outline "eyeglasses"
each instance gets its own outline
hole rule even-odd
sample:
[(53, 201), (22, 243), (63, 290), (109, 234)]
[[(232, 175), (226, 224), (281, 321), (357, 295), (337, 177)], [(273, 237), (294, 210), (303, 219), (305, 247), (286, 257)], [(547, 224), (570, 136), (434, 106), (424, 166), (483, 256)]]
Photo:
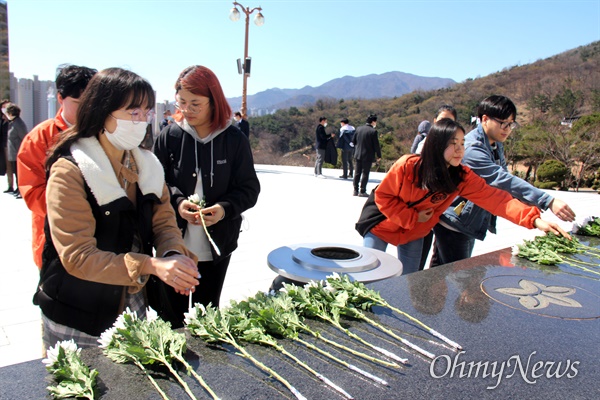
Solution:
[[(150, 110), (146, 112), (145, 112), (141, 109), (138, 108), (131, 111), (125, 111), (125, 113), (129, 114), (133, 123), (137, 124), (143, 121), (147, 122), (149, 125), (153, 120), (155, 115), (155, 111), (154, 110)], [(111, 114), (110, 115), (110, 116), (116, 119), (118, 119)]]
[(206, 105), (194, 104), (185, 105), (187, 104), (180, 104), (179, 102), (175, 102), (175, 107), (182, 112), (183, 112), (191, 114), (196, 114), (202, 111), (203, 107), (209, 104), (210, 103), (204, 104)]
[(512, 130), (518, 129), (520, 125), (517, 122), (513, 121), (503, 121), (493, 117), (488, 117), (493, 120), (499, 124), (501, 129), (506, 129), (507, 127), (511, 129)]
[(142, 121), (146, 121), (149, 125), (153, 120), (155, 115), (155, 111), (154, 110), (150, 110), (146, 112), (145, 112), (141, 109), (134, 109), (133, 111), (129, 113), (131, 116), (133, 123), (136, 124)]

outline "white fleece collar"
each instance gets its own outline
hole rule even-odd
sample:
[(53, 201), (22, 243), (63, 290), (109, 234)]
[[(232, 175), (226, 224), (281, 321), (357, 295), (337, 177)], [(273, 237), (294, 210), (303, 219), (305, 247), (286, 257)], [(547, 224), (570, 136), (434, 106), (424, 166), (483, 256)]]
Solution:
[[(80, 139), (71, 146), (71, 153), (78, 165), (87, 184), (100, 206), (108, 204), (122, 197), (126, 197), (126, 193), (118, 182), (110, 161), (99, 142), (95, 137)], [(161, 164), (153, 153), (136, 147), (131, 151), (137, 165), (139, 173), (137, 183), (143, 195), (154, 193), (159, 199), (162, 195), (164, 180), (164, 171)]]

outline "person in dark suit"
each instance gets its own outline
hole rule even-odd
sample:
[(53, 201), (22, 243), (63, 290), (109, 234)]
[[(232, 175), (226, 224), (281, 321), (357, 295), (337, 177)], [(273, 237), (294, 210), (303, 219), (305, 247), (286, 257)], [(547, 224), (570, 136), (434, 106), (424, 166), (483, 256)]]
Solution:
[(352, 143), (352, 139), (354, 135), (355, 129), (352, 125), (349, 124), (349, 120), (347, 118), (343, 118), (340, 122), (340, 126), (341, 125), (339, 138), (337, 144), (337, 148), (341, 149), (342, 163), (343, 175), (339, 177), (346, 180), (348, 177), (353, 178), (354, 168), (352, 160), (354, 151), (354, 146)]
[[(377, 115), (372, 114), (366, 119), (366, 124), (357, 128), (352, 141), (354, 145), (355, 171), (353, 182), (354, 189), (353, 196), (368, 197), (366, 190), (367, 183), (368, 183), (371, 166), (376, 157), (376, 161), (379, 162), (381, 158), (381, 150), (376, 129), (377, 121)], [(359, 182), (360, 184), (360, 193), (359, 190)]]
[(10, 172), (7, 172), (9, 188), (13, 188), (13, 174), (16, 189), (14, 191), (14, 196), (18, 199), (22, 198), (18, 187), (17, 164), (16, 165), (17, 155), (21, 144), (28, 132), (28, 129), (25, 123), (20, 117), (21, 110), (20, 107), (10, 102), (6, 109), (5, 115), (10, 122), (9, 123), (7, 138), (7, 162), (10, 163), (11, 168)]
[(234, 114), (234, 118), (236, 122), (237, 126), (248, 139), (249, 137), (249, 125), (248, 121), (244, 118), (240, 112), (235, 112)]
[(316, 129), (316, 148), (317, 154), (314, 171), (315, 177), (324, 179), (325, 177), (322, 173), (322, 166), (325, 161), (326, 151), (329, 142), (335, 135), (331, 134), (327, 134), (325, 128), (327, 125), (327, 118), (323, 117), (319, 117), (319, 124)]
[[(11, 171), (9, 162), (8, 161), (8, 151), (7, 146), (8, 130), (9, 122), (5, 114), (6, 108), (10, 102), (8, 99), (3, 99), (0, 103), (0, 108), (2, 109), (2, 113), (0, 115), (0, 176), (8, 175), (8, 172)], [(3, 192), (13, 194), (14, 190), (12, 186), (10, 186)]]

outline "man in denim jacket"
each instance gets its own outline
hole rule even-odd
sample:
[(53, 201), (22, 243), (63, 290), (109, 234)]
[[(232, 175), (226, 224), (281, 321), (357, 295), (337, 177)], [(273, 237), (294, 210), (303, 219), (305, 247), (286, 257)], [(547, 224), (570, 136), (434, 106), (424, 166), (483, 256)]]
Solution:
[[(478, 107), (478, 117), (480, 122), (477, 127), (465, 136), (465, 153), (462, 163), (469, 167), (489, 184), (508, 192), (514, 197), (529, 205), (534, 205), (543, 211), (549, 209), (563, 221), (573, 221), (576, 215), (567, 204), (508, 172), (507, 165), (504, 155), (503, 143), (507, 140), (510, 134), (518, 125), (515, 121), (517, 113), (515, 104), (508, 97), (493, 95), (483, 100)], [(431, 267), (465, 259), (471, 256), (476, 239), (483, 240), (487, 230), (496, 234), (496, 217), (465, 199), (457, 197), (450, 207), (442, 215), (438, 224), (434, 227), (435, 243)]]

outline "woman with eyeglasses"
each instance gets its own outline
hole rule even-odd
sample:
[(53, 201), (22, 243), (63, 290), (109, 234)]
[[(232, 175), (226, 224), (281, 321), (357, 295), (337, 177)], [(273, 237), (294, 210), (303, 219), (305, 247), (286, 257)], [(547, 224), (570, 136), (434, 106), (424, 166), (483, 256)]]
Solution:
[(120, 313), (128, 307), (143, 317), (147, 306), (145, 288), (150, 275), (160, 279), (182, 298), (199, 283), (195, 257), (185, 246), (170, 203), (170, 195), (164, 181), (162, 167), (152, 152), (138, 147), (145, 135), (148, 122), (152, 119), (155, 98), (153, 89), (147, 81), (132, 72), (117, 68), (110, 68), (99, 72), (92, 78), (82, 96), (75, 125), (61, 134), (46, 163), (49, 174), (46, 192), (47, 205), (46, 240), (38, 289), (33, 300), (42, 309), (43, 341), (46, 349), (60, 340), (74, 339), (80, 347), (96, 346), (99, 335), (113, 324)]
[(501, 216), (514, 223), (531, 229), (536, 228), (569, 237), (557, 224), (541, 220), (539, 208), (525, 205), (502, 190), (491, 187), (483, 179), (461, 164), (464, 153), (465, 131), (458, 122), (446, 118), (436, 122), (431, 128), (424, 146), (421, 155), (404, 155), (393, 165), (380, 184), (371, 194), (364, 206), (356, 228), (364, 238), (363, 246), (385, 251), (388, 244), (397, 245), (398, 257), (402, 263), (404, 275), (418, 270), (421, 256), (423, 239), (438, 221), (441, 215), (458, 195), (466, 198), (493, 214)]
[[(253, 157), (248, 139), (232, 122), (232, 113), (217, 77), (211, 70), (203, 66), (196, 65), (183, 69), (175, 84), (175, 96), (178, 112), (173, 116), (176, 122), (167, 126), (160, 134), (155, 143), (154, 151), (164, 168), (167, 183), (171, 193), (171, 203), (176, 212), (178, 224), (183, 233), (185, 243), (198, 258), (198, 269), (201, 275), (200, 285), (193, 294), (193, 303), (218, 306), (223, 285), (232, 252), (236, 249), (242, 221), (242, 213), (256, 204), (260, 190), (260, 185), (254, 168)], [(157, 311), (161, 317), (177, 328), (183, 325), (183, 315), (188, 309), (188, 302), (181, 298), (170, 288), (157, 281), (159, 297), (156, 302), (163, 305)], [(203, 207), (187, 199), (193, 195), (198, 195), (197, 200), (204, 200)]]
[[(519, 125), (516, 121), (517, 113), (516, 105), (507, 97), (499, 95), (492, 95), (482, 100), (477, 108), (478, 125), (465, 136), (466, 149), (462, 162), (488, 183), (531, 205), (535, 206), (543, 211), (548, 210), (564, 221), (571, 222), (575, 220), (575, 213), (568, 204), (545, 191), (539, 189), (509, 172), (507, 161), (504, 155), (504, 143)], [(435, 241), (430, 267), (432, 267), (465, 259), (470, 257), (475, 245), (475, 240), (484, 240), (487, 230), (496, 234), (496, 218), (487, 211), (460, 197), (455, 199), (448, 209), (441, 215), (439, 223), (434, 227)]]

